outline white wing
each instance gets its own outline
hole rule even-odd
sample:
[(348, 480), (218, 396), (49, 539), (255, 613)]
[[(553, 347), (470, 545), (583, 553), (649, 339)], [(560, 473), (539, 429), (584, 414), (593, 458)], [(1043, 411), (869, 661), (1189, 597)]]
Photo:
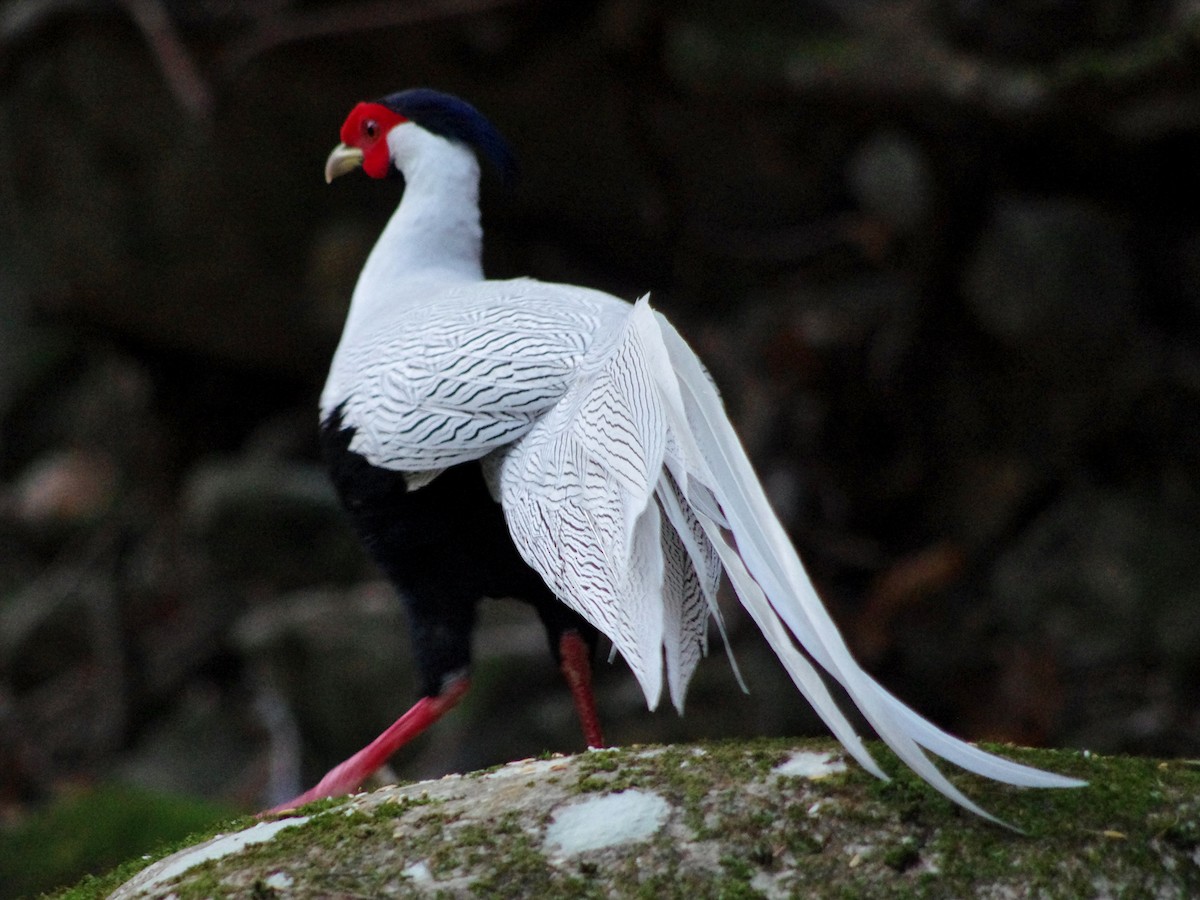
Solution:
[[(640, 337), (628, 315), (616, 342), (589, 355), (568, 392), (518, 443), (505, 451), (499, 465), (499, 494), (515, 543), (527, 562), (539, 572), (559, 598), (610, 637), (639, 680), (651, 709), (658, 704), (663, 681), (665, 653), (667, 679), (675, 706), (682, 708), (684, 690), (705, 647), (708, 612), (721, 574), (713, 549), (664, 476), (663, 461), (671, 440), (659, 394), (651, 380)], [(664, 522), (659, 492), (666, 491), (674, 505)], [(671, 523), (678, 521), (685, 527), (682, 535)]]
[(523, 436), (574, 384), (578, 366), (595, 344), (611, 339), (628, 313), (629, 305), (601, 292), (522, 279), (506, 282), (471, 282), (444, 286), (420, 297), (418, 303), (398, 301), (396, 313), (374, 323), (370, 332), (348, 331), (337, 353), (321, 400), (324, 418), (340, 409), (344, 423), (356, 429), (350, 448), (377, 466), (407, 472), (428, 472), (478, 458)]

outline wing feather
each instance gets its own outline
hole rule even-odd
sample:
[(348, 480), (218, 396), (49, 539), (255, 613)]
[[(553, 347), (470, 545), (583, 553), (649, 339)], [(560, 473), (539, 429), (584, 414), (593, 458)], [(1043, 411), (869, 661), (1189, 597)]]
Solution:
[(542, 575), (560, 599), (606, 633), (634, 671), (652, 708), (659, 702), (664, 675), (673, 704), (682, 712), (686, 688), (707, 645), (707, 624), (711, 613), (725, 635), (715, 598), (723, 569), (719, 552), (671, 471), (679, 455), (637, 321), (628, 311), (616, 340), (593, 353), (580, 367), (578, 381), (521, 440), (503, 452), (498, 466), (489, 463), (516, 544), (526, 561)]
[(346, 424), (356, 429), (350, 449), (381, 467), (407, 472), (441, 469), (478, 458), (518, 440), (563, 397), (576, 380), (579, 367), (598, 342), (613, 334), (628, 311), (628, 304), (600, 292), (521, 279), (515, 281), (456, 284), (420, 298), (420, 302), (397, 301), (398, 311), (367, 334), (349, 331), (339, 346), (322, 399), (323, 416), (339, 408)]

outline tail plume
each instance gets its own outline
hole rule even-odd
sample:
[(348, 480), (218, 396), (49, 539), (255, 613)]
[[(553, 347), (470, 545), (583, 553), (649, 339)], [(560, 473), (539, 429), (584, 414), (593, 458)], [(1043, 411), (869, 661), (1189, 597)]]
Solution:
[(928, 751), (970, 771), (1001, 782), (1028, 787), (1076, 787), (1085, 782), (1022, 765), (987, 753), (940, 730), (893, 696), (858, 665), (820, 600), (783, 527), (775, 515), (724, 410), (716, 390), (696, 356), (666, 319), (652, 310), (644, 297), (633, 309), (631, 327), (643, 349), (645, 363), (663, 405), (668, 429), (664, 470), (656, 495), (667, 520), (679, 535), (697, 573), (712, 569), (707, 547), (714, 549), (743, 607), (758, 626), (799, 689), (859, 764), (878, 777), (887, 778), (830, 694), (817, 666), (839, 682), (882, 740), (914, 771), (952, 801), (987, 819), (1004, 824), (969, 799), (948, 780), (924, 751)]

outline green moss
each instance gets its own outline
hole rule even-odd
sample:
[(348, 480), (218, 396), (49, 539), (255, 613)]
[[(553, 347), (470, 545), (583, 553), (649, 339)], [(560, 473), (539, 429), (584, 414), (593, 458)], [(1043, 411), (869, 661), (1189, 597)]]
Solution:
[[(883, 783), (854, 768), (820, 783), (820, 806), (837, 811), (848, 829), (883, 826), (918, 831), (928, 839), (903, 837), (868, 854), (893, 872), (914, 874), (896, 889), (916, 895), (945, 892), (970, 893), (971, 885), (1008, 878), (1014, 866), (1035, 871), (1035, 883), (1050, 891), (1065, 884), (1086, 893), (1091, 884), (1087, 866), (1063, 866), (1071, 847), (1106, 831), (1136, 831), (1165, 796), (1155, 779), (1163, 770), (1159, 763), (995, 748), (1001, 753), (1033, 765), (1082, 776), (1104, 785), (1098, 790), (1031, 791), (1015, 789), (970, 776), (952, 775), (953, 779), (984, 807), (1024, 828), (1031, 837), (1007, 833), (957, 808), (892, 759), (893, 780)], [(744, 812), (740, 786), (764, 775), (797, 747), (792, 743), (758, 742), (753, 744), (703, 745), (700, 755), (692, 748), (674, 748), (624, 759), (618, 770), (608, 760), (602, 777), (594, 766), (581, 771), (581, 788), (616, 790), (633, 783), (651, 786), (684, 807), (688, 821), (701, 839), (718, 838), (737, 851), (724, 859), (727, 875), (745, 884), (748, 869), (770, 870), (783, 854), (791, 866), (802, 867), (804, 857), (820, 857), (827, 846), (842, 838), (820, 834), (824, 826), (820, 813), (810, 818), (803, 795), (812, 786), (803, 779), (778, 778), (779, 793), (764, 798), (760, 809)], [(1189, 851), (1200, 838), (1195, 812), (1174, 810), (1160, 830)], [(1162, 866), (1161, 860), (1152, 851), (1134, 855), (1129, 868)], [(1173, 764), (1173, 774), (1192, 780), (1186, 764)], [(1093, 856), (1105, 854), (1103, 844), (1088, 848)], [(921, 870), (927, 860), (936, 871)], [(1129, 794), (1141, 799), (1130, 804)]]
[(400, 818), (413, 809), (430, 805), (434, 802), (426, 796), (410, 797), (406, 796), (398, 800), (389, 800), (376, 804), (372, 809), (372, 814), (378, 818)]
[(222, 884), (216, 873), (216, 862), (206, 862), (192, 869), (185, 884), (171, 893), (179, 900), (202, 900), (216, 896), (220, 896), (224, 891)]
[[(662, 795), (676, 809), (675, 825), (636, 845), (553, 862), (541, 850), (541, 830), (553, 816), (545, 807), (527, 819), (514, 812), (481, 819), (456, 799), (403, 798), (357, 808), (333, 807), (267, 842), (188, 872), (175, 889), (181, 898), (230, 894), (268, 896), (268, 876), (284, 867), (300, 895), (406, 893), (405, 869), (422, 862), (450, 895), (592, 897), (751, 897), (770, 884), (770, 893), (827, 896), (929, 897), (976, 895), (982, 887), (1013, 885), (1054, 896), (1095, 894), (1096, 873), (1102, 871), (1118, 885), (1144, 885), (1151, 875), (1183, 895), (1200, 895), (1200, 875), (1190, 861), (1200, 843), (1200, 770), (1188, 764), (999, 749), (1007, 757), (1091, 780), (1094, 786), (1081, 790), (1020, 790), (951, 772), (950, 778), (982, 806), (1027, 830), (1028, 836), (1006, 831), (956, 808), (886, 754), (873, 748), (894, 779), (881, 783), (855, 767), (818, 781), (772, 774), (772, 769), (798, 750), (830, 751), (830, 744), (760, 741), (662, 748), (634, 748), (567, 759), (554, 773), (554, 797), (570, 790), (613, 792), (636, 786)], [(526, 778), (497, 781), (498, 790), (524, 796)], [(463, 780), (463, 792), (469, 796), (476, 781)], [(534, 777), (539, 788), (546, 788), (550, 777)]]
[(580, 791), (604, 790), (611, 792), (637, 787), (651, 787), (661, 792), (665, 787), (676, 801), (687, 803), (706, 795), (715, 780), (732, 784), (764, 775), (785, 758), (795, 743), (777, 739), (754, 742), (721, 742), (675, 747), (637, 747), (600, 754), (592, 753), (580, 758), (578, 766), (579, 776), (576, 787)]
[(520, 827), (514, 814), (491, 828), (483, 829), (484, 833), (475, 835), (479, 845), (490, 854), (502, 854), (503, 866), (484, 867), (484, 873), (471, 884), (471, 891), (476, 895), (491, 898), (543, 896), (558, 895), (554, 871), (532, 839)]
[(610, 780), (593, 776), (586, 776), (579, 779), (576, 785), (577, 789), (581, 792), (595, 792), (604, 791), (610, 789), (611, 784)]
[(885, 865), (898, 872), (904, 872), (916, 864), (921, 859), (916, 840), (907, 838), (895, 845), (885, 850), (882, 858)]
[[(193, 834), (206, 828), (227, 827), (232, 814), (229, 809), (187, 798), (167, 796), (114, 784), (68, 797), (0, 832), (0, 897), (24, 896), (52, 889), (56, 885), (84, 878), (73, 889), (60, 895), (74, 900), (103, 895), (107, 885), (115, 885), (149, 863), (144, 854), (157, 858), (176, 845), (194, 843)], [(129, 862), (105, 878), (84, 877), (87, 872), (103, 871), (128, 858)]]
[(612, 750), (605, 751), (593, 751), (585, 757), (583, 767), (592, 772), (615, 772), (621, 768), (621, 761), (625, 754)]
[[(938, 859), (937, 890), (965, 891), (971, 884), (1001, 882), (1019, 870), (1024, 885), (1060, 895), (1093, 893), (1093, 866), (1120, 846), (1122, 871), (1135, 878), (1138, 872), (1163, 871), (1163, 859), (1145, 832), (1155, 818), (1154, 807), (1167, 802), (1180, 822), (1196, 821), (1199, 791), (1200, 784), (1177, 765), (1137, 759), (1101, 757), (995, 748), (996, 752), (1029, 764), (1087, 778), (1092, 785), (1082, 790), (1035, 791), (1014, 789), (973, 777), (960, 776), (953, 779), (986, 809), (1020, 826), (1027, 834), (1006, 833), (946, 803), (907, 770), (896, 772), (891, 783), (871, 790), (900, 818), (920, 823), (931, 837), (925, 846), (884, 851), (885, 863), (904, 862), (906, 872), (925, 857)], [(1200, 878), (1194, 870), (1179, 873), (1179, 886), (1189, 892), (1200, 887)], [(1165, 766), (1172, 769), (1173, 785), (1168, 799), (1160, 783)]]
[(746, 860), (732, 856), (723, 856), (720, 862), (726, 876), (720, 882), (719, 896), (731, 900), (747, 900), (764, 897), (763, 893), (754, 888), (751, 882), (758, 870)]
[(316, 800), (276, 816), (267, 816), (267, 819), (288, 818), (306, 815), (313, 815), (342, 806), (345, 802), (346, 797), (330, 797)]

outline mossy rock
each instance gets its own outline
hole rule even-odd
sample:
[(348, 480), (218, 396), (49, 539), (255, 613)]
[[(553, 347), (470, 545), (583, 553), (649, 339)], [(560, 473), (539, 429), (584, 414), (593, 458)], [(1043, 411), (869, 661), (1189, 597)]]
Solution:
[[(156, 897), (480, 896), (493, 897), (696, 897), (1200, 896), (1200, 766), (1194, 762), (1102, 757), (1084, 752), (999, 750), (1026, 763), (1087, 779), (1090, 786), (1076, 790), (1020, 790), (962, 775), (955, 781), (977, 801), (1021, 830), (1007, 830), (960, 810), (895, 765), (893, 781), (881, 783), (842, 759), (841, 751), (827, 742), (761, 741), (610, 750), (518, 762), (484, 772), (400, 786), (314, 806), (293, 817), (260, 822), (154, 862), (115, 891), (113, 898)], [(76, 888), (69, 897), (104, 896), (127, 873)]]

